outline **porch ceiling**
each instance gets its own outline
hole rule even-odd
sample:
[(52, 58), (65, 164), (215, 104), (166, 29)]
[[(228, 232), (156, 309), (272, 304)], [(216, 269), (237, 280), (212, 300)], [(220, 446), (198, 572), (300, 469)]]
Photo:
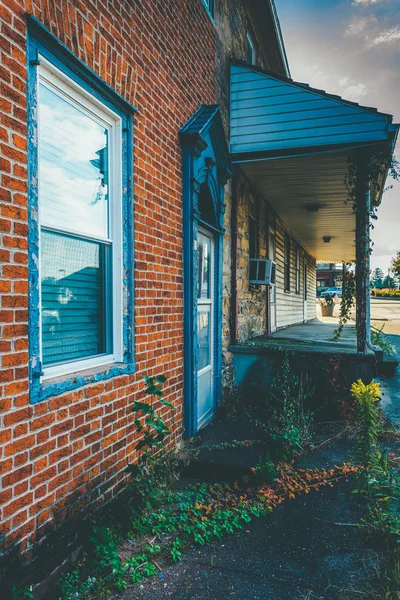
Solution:
[[(239, 164), (250, 180), (311, 254), (318, 260), (326, 262), (350, 261), (355, 259), (355, 215), (351, 203), (346, 203), (348, 192), (344, 181), (348, 170), (348, 158), (366, 147), (392, 152), (399, 127), (392, 124), (392, 117), (373, 108), (365, 107), (284, 77), (236, 62), (231, 64), (230, 113), (230, 149), (233, 164)], [(371, 184), (372, 204), (379, 205), (386, 175), (384, 162), (379, 181)], [(322, 240), (327, 236), (331, 238), (328, 244)]]
[[(355, 260), (355, 215), (351, 203), (347, 203), (347, 190), (344, 183), (347, 167), (348, 152), (343, 152), (330, 153), (241, 163), (241, 168), (259, 192), (282, 219), (312, 256), (324, 262), (346, 262)], [(328, 244), (323, 241), (324, 235), (332, 238)]]

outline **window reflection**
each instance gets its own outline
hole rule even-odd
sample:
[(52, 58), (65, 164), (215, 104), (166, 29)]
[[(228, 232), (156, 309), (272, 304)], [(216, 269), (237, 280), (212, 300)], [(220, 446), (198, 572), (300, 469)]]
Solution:
[(198, 259), (198, 298), (203, 299), (210, 298), (210, 245), (209, 240), (207, 237), (200, 234), (199, 236)]
[(209, 307), (207, 307), (205, 312), (199, 312), (198, 315), (198, 369), (199, 371), (204, 368), (210, 364), (210, 316)]
[(41, 222), (43, 226), (59, 228), (61, 223), (63, 228), (88, 234), (97, 237), (108, 238), (108, 140), (105, 128), (43, 84), (39, 86), (39, 117), (40, 133), (39, 156), (39, 175), (41, 206)]
[(44, 366), (91, 356), (106, 352), (105, 337), (102, 325), (104, 318), (104, 295), (105, 291), (104, 276), (104, 245), (94, 242), (90, 242), (59, 234), (42, 231), (42, 249), (41, 300), (42, 308), (42, 353)]

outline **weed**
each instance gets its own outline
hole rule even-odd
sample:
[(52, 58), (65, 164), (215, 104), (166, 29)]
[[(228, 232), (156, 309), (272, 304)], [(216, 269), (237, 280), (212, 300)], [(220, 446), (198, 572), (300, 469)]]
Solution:
[(373, 344), (381, 348), (384, 353), (390, 356), (396, 355), (397, 351), (395, 346), (390, 342), (388, 340), (383, 332), (384, 323), (381, 328), (376, 328), (371, 326), (371, 340)]
[(359, 483), (357, 491), (365, 494), (368, 500), (368, 512), (364, 520), (368, 530), (379, 538), (386, 552), (386, 562), (384, 572), (382, 592), (382, 600), (398, 600), (400, 596), (400, 488), (400, 471), (395, 453), (385, 454), (379, 442), (383, 421), (377, 401), (381, 398), (379, 384), (372, 382), (367, 386), (359, 380), (352, 387), (351, 391), (356, 401), (357, 409), (357, 446), (358, 458), (362, 467), (359, 472)]
[(244, 409), (244, 414), (262, 433), (269, 450), (268, 460), (272, 461), (276, 464), (283, 460), (290, 461), (296, 453), (301, 452), (310, 439), (310, 428), (314, 414), (305, 408), (306, 403), (313, 394), (313, 389), (310, 390), (303, 379), (296, 376), (291, 370), (288, 356), (286, 355), (283, 361), (281, 368), (275, 376), (268, 395), (260, 395), (258, 402), (253, 402)]

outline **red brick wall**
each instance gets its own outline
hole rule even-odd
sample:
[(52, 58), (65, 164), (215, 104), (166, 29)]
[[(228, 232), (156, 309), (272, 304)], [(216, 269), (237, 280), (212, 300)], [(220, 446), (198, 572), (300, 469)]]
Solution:
[[(135, 457), (135, 443), (130, 406), (143, 387), (143, 374), (164, 373), (167, 377), (166, 396), (178, 409), (173, 425), (175, 442), (180, 438), (182, 430), (183, 359), (182, 220), (181, 159), (178, 130), (201, 104), (216, 102), (215, 51), (215, 30), (200, 0), (0, 0), (0, 106), (1, 114), (0, 135), (1, 205), (0, 220), (1, 258), (0, 305), (1, 360), (0, 381), (0, 489), (1, 553), (6, 552), (18, 543), (20, 552), (25, 552), (51, 528), (82, 510), (89, 503), (100, 503), (111, 497), (124, 478), (123, 470)], [(29, 403), (28, 372), (27, 219), (26, 90), (26, 11), (38, 18), (51, 32), (128, 101), (138, 107), (134, 128), (135, 293), (136, 375), (119, 377), (52, 398), (35, 405)]]

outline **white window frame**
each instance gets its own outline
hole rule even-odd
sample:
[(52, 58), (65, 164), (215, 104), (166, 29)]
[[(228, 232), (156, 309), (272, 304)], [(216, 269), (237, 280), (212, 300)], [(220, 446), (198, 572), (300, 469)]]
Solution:
[[(71, 235), (83, 240), (93, 240), (103, 244), (112, 245), (112, 352), (43, 368), (41, 381), (75, 373), (81, 371), (115, 363), (123, 363), (123, 277), (122, 218), (122, 120), (120, 116), (41, 56), (40, 63), (37, 73), (37, 88), (39, 96), (39, 82), (51, 89), (76, 108), (108, 130), (109, 160), (109, 168), (110, 178), (108, 194), (108, 215), (109, 237), (105, 238), (91, 236), (66, 228), (58, 229), (42, 226), (47, 230), (62, 234)], [(41, 249), (40, 188), (40, 165), (38, 165), (38, 219), (39, 241), (39, 281), (41, 281), (40, 253)], [(42, 365), (42, 326), (41, 285), (39, 285), (39, 300), (40, 358)], [(38, 146), (40, 143), (40, 114), (38, 114)]]
[[(247, 39), (247, 44), (250, 46), (252, 54), (251, 63), (251, 65), (256, 65), (257, 57), (256, 47), (254, 39), (250, 32), (247, 32), (246, 41)], [(246, 59), (247, 57), (247, 48), (246, 50)]]

